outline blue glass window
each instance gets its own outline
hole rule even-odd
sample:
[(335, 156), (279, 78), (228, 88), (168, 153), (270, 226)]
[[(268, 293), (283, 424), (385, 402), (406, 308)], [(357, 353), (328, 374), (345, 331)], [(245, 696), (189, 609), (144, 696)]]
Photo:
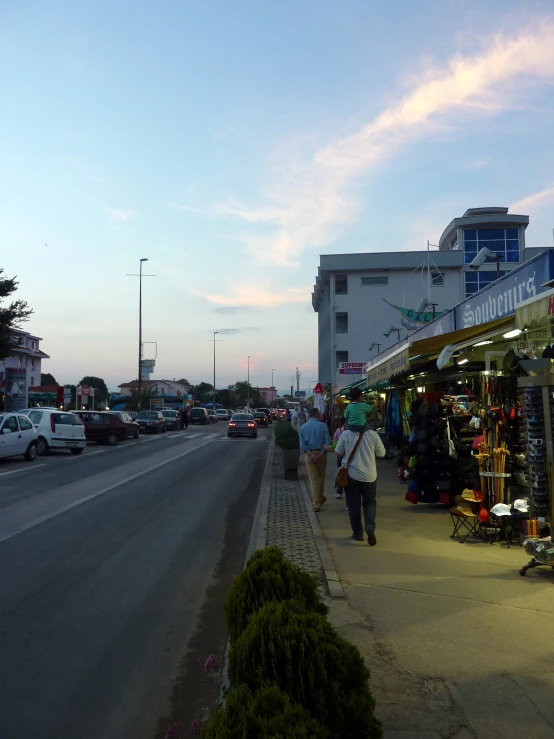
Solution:
[[(465, 289), (466, 297), (472, 295), (485, 287), (497, 279), (496, 270), (488, 270), (486, 271), (469, 271), (465, 273)], [(501, 270), (501, 276), (507, 274), (506, 270)]]
[(501, 261), (505, 262), (516, 263), (520, 261), (519, 233), (518, 228), (508, 228), (506, 229), (464, 229), (464, 262), (467, 264), (473, 261), (478, 252), (483, 248), (487, 248), (500, 257)]

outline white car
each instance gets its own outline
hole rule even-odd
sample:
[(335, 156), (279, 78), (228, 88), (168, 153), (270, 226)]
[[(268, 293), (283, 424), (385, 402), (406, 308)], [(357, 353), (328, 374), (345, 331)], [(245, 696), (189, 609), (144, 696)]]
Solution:
[(218, 409), (217, 408), (216, 413), (218, 420), (228, 422), (229, 418), (227, 410), (223, 409)]
[(0, 457), (9, 457), (23, 455), (27, 461), (34, 461), (37, 455), (38, 435), (31, 422), (25, 415), (21, 415), (9, 413), (0, 413)]
[(86, 445), (85, 427), (80, 417), (74, 413), (40, 408), (36, 408), (28, 411), (27, 415), (36, 430), (38, 437), (38, 455), (47, 455), (51, 449), (69, 449), (72, 454), (81, 454)]

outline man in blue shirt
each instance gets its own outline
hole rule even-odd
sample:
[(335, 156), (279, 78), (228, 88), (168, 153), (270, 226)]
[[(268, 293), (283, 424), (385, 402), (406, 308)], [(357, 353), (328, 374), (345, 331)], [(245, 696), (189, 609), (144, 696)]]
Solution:
[(301, 426), (299, 433), (300, 441), (300, 446), (305, 455), (305, 460), (310, 483), (313, 507), (315, 512), (319, 512), (326, 499), (324, 493), (324, 486), (327, 461), (327, 455), (324, 447), (331, 444), (328, 426), (320, 421), (320, 413), (315, 407), (309, 410), (309, 419), (307, 423)]

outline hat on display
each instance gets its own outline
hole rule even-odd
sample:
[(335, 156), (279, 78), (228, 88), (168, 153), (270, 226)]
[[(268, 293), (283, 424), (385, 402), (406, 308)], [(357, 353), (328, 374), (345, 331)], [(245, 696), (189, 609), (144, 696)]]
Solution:
[(492, 508), (490, 512), (496, 516), (511, 516), (511, 511), (510, 507), (506, 504), (502, 503), (498, 503)]
[(462, 497), (464, 501), (475, 503), (481, 503), (482, 499), (481, 494), (473, 490), (469, 489), (464, 489), (462, 493)]
[(516, 499), (513, 504), (513, 508), (518, 511), (523, 513), (527, 513), (529, 509), (528, 506), (528, 502), (524, 499)]

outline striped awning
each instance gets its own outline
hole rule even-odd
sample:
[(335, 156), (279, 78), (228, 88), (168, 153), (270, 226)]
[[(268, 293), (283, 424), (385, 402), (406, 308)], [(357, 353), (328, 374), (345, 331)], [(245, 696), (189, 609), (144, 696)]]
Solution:
[(543, 325), (548, 325), (554, 321), (554, 289), (542, 293), (540, 296), (524, 301), (516, 308), (515, 317), (515, 326), (521, 330)]

